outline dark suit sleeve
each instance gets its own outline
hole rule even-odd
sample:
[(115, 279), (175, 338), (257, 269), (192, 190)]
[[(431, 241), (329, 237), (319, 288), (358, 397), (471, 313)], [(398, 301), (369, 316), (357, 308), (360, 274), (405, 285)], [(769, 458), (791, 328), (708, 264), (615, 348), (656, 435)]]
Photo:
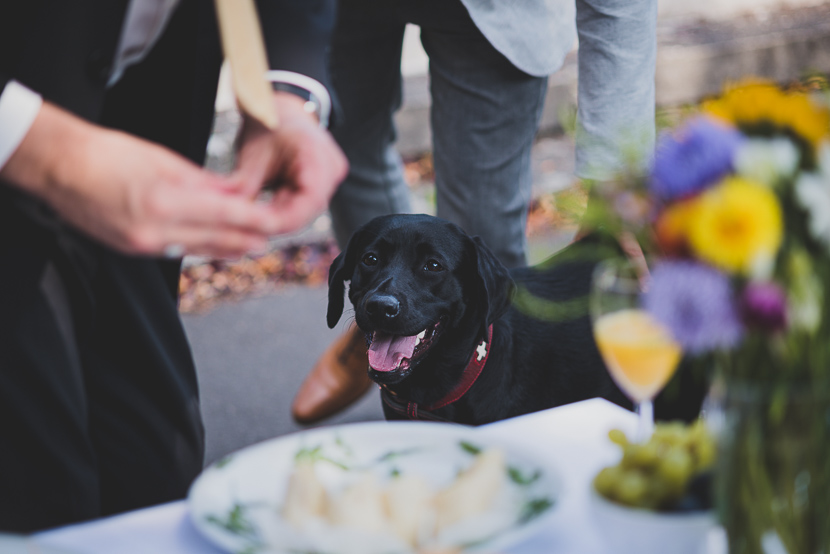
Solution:
[(331, 90), (327, 67), (327, 58), (331, 35), (335, 22), (336, 0), (258, 0), (257, 4), (263, 28), (271, 68), (297, 72), (316, 79)]

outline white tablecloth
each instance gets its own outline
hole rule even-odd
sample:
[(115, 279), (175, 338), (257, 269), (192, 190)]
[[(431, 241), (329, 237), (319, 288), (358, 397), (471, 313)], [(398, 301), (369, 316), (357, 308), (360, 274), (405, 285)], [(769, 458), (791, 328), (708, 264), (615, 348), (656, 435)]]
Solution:
[[(632, 434), (636, 425), (636, 416), (602, 399), (594, 399), (483, 426), (476, 431), (547, 458), (559, 471), (564, 481), (564, 491), (556, 506), (556, 516), (543, 532), (510, 549), (506, 554), (604, 554), (615, 550), (607, 547), (589, 509), (589, 482), (600, 468), (616, 462), (619, 457), (619, 449), (607, 439), (607, 431), (615, 427)], [(180, 501), (135, 511), (120, 515), (40, 533), (31, 538), (34, 544), (56, 547), (78, 554), (221, 554), (220, 550), (206, 541), (190, 522), (185, 501)], [(710, 537), (708, 553), (723, 553), (722, 538), (717, 531)]]

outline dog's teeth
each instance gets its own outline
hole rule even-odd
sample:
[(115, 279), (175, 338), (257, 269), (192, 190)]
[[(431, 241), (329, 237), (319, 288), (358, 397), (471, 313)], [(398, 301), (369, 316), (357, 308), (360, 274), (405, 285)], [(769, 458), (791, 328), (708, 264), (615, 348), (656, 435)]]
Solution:
[(425, 339), (424, 338), (426, 333), (426, 329), (422, 331), (417, 335), (417, 336), (419, 340)]

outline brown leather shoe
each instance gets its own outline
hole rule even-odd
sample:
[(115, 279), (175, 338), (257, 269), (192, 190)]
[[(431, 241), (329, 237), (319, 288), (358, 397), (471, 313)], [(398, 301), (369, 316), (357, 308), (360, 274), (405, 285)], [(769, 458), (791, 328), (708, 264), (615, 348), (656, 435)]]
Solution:
[(292, 407), (292, 416), (298, 423), (311, 424), (328, 417), (347, 407), (365, 393), (371, 384), (368, 374), (368, 361), (365, 334), (354, 324), (350, 329), (329, 346), (321, 356), (304, 381), (294, 399)]

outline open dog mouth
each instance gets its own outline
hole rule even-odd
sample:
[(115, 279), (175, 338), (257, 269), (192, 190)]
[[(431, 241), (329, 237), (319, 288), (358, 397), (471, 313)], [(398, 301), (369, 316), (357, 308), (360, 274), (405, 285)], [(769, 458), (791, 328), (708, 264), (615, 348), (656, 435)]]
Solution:
[(411, 369), (426, 353), (434, 343), (440, 331), (441, 320), (413, 336), (394, 335), (378, 331), (367, 334), (369, 366), (375, 373), (369, 373), (374, 380), (383, 382), (398, 381), (407, 375)]

